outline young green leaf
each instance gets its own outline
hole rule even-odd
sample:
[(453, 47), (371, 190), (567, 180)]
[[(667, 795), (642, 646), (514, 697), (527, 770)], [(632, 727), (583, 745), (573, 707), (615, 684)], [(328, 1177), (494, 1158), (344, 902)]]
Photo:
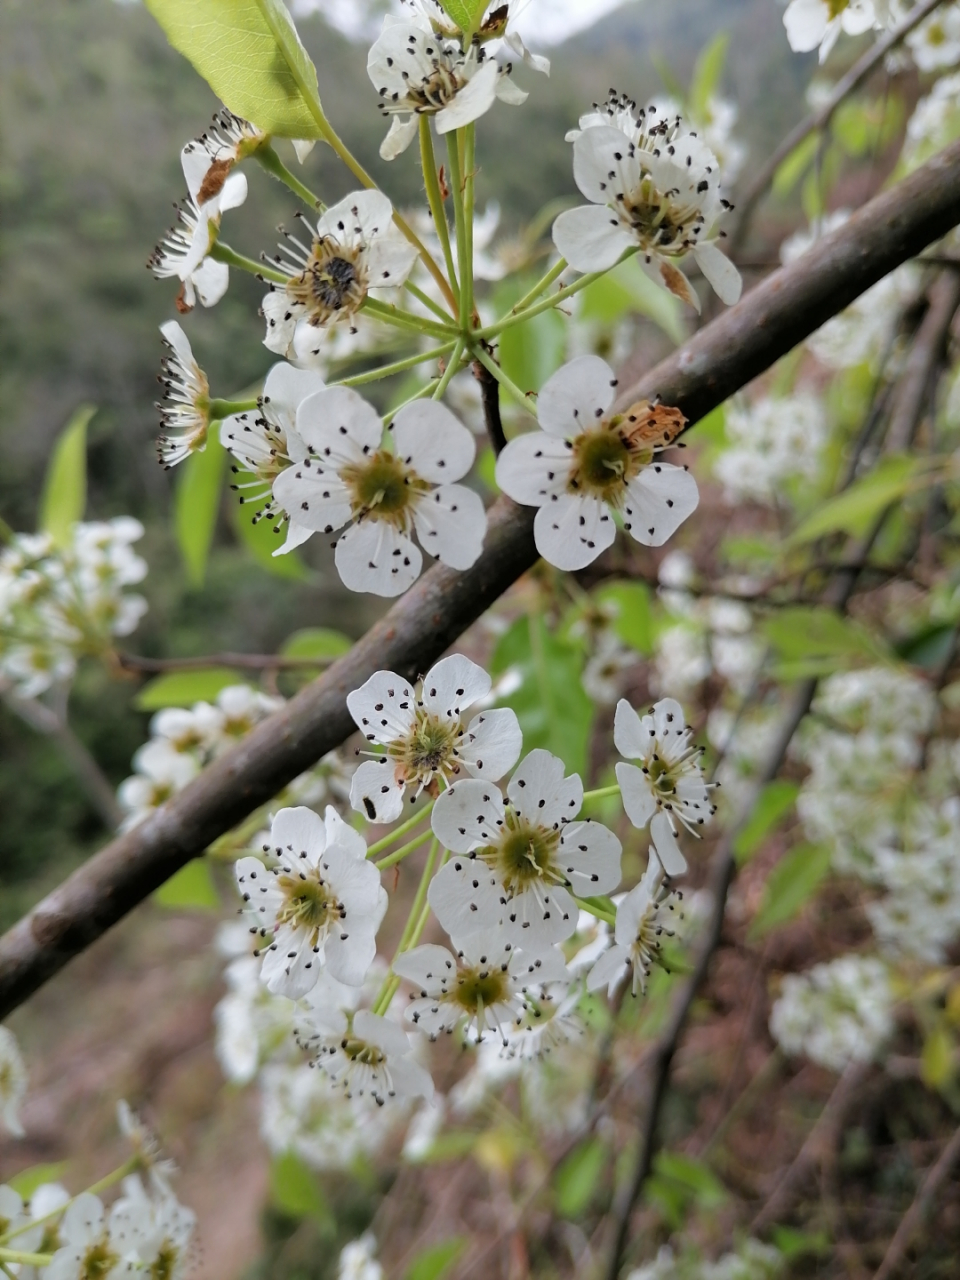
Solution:
[(288, 1217), (296, 1220), (311, 1219), (321, 1228), (322, 1234), (332, 1234), (336, 1224), (317, 1177), (295, 1152), (287, 1151), (273, 1160), (270, 1172), (270, 1199), (275, 1208)]
[(145, 0), (173, 47), (185, 56), (229, 109), (268, 133), (290, 138), (315, 139), (324, 136), (318, 117), (322, 120), (316, 70), (300, 41), (283, 0)]
[(795, 917), (812, 897), (826, 876), (830, 868), (831, 852), (828, 846), (802, 844), (790, 852), (775, 865), (766, 882), (762, 904), (751, 926), (749, 936), (752, 940), (763, 937), (775, 927)]
[(41, 502), (39, 526), (41, 531), (50, 534), (58, 546), (67, 545), (73, 524), (83, 519), (86, 503), (86, 435), (88, 423), (97, 411), (94, 406), (82, 405), (75, 411), (59, 436), (47, 470)]
[(7, 1179), (7, 1184), (13, 1188), (21, 1197), (24, 1201), (28, 1201), (40, 1185), (56, 1182), (63, 1178), (70, 1166), (69, 1161), (63, 1161), (54, 1163), (44, 1163), (30, 1166), (14, 1176)]
[[(244, 545), (259, 566), (278, 577), (294, 580), (304, 580), (308, 575), (308, 571), (296, 552), (274, 556), (273, 552), (283, 545), (286, 535), (286, 529), (282, 527), (278, 533), (274, 532), (274, 523), (268, 518), (253, 522), (253, 508), (232, 501), (230, 505), (230, 521), (240, 543)], [(245, 480), (242, 472), (238, 478), (240, 484)]]
[(591, 1138), (577, 1146), (561, 1163), (554, 1177), (554, 1189), (557, 1212), (564, 1218), (576, 1219), (586, 1211), (595, 1193), (607, 1159), (607, 1151), (603, 1142), (596, 1138)]
[(199, 701), (211, 701), (226, 687), (243, 683), (243, 679), (236, 671), (223, 667), (208, 667), (162, 675), (147, 683), (134, 698), (134, 706), (140, 711), (151, 711), (169, 707), (189, 707)]
[(218, 518), (226, 454), (215, 432), (209, 432), (205, 450), (191, 455), (185, 462), (176, 490), (174, 504), (174, 527), (188, 581), (193, 588), (203, 587), (210, 549)]
[(352, 646), (350, 638), (341, 632), (328, 628), (319, 627), (302, 629), (292, 634), (285, 642), (280, 651), (281, 656), (293, 658), (314, 658), (324, 660), (333, 660), (348, 652)]
[[(923, 465), (922, 460), (904, 455), (883, 459), (874, 470), (812, 513), (790, 536), (788, 543), (794, 546), (814, 540), (826, 534), (843, 531), (860, 536), (866, 533), (875, 520), (887, 507), (901, 498), (916, 485), (918, 469)], [(939, 478), (931, 471), (930, 484)]]
[(781, 198), (788, 196), (813, 162), (820, 144), (820, 139), (818, 133), (813, 133), (803, 140), (780, 164), (773, 179), (772, 186), (774, 194)]
[(466, 37), (471, 37), (481, 24), (485, 12), (491, 0), (440, 0), (441, 7)]
[(413, 1261), (405, 1274), (405, 1280), (443, 1280), (465, 1248), (466, 1240), (461, 1237), (454, 1237), (424, 1249)]
[(220, 909), (220, 900), (212, 878), (209, 864), (200, 857), (185, 865), (153, 894), (155, 903), (167, 909), (215, 912)]
[(807, 675), (825, 674), (860, 663), (875, 663), (888, 661), (891, 655), (883, 643), (859, 623), (840, 617), (831, 610), (798, 606), (781, 610), (766, 621), (763, 630), (779, 661), (773, 668), (774, 677), (784, 680), (801, 678)]
[(764, 787), (748, 820), (739, 833), (734, 843), (734, 852), (737, 862), (741, 864), (748, 860), (760, 847), (768, 834), (792, 808), (800, 789), (799, 784), (778, 778)]
[(563, 320), (556, 311), (546, 311), (504, 331), (499, 340), (499, 359), (504, 372), (522, 391), (539, 391), (545, 382), (563, 363), (566, 337)]
[(646, 656), (652, 655), (654, 648), (653, 620), (650, 591), (646, 584), (638, 582), (619, 582), (601, 587), (595, 594), (599, 604), (610, 605), (615, 610), (614, 629), (622, 641)]
[(730, 37), (726, 32), (720, 32), (708, 43), (698, 56), (694, 69), (689, 102), (691, 116), (697, 121), (703, 121), (707, 115), (709, 102), (717, 91), (723, 73)]

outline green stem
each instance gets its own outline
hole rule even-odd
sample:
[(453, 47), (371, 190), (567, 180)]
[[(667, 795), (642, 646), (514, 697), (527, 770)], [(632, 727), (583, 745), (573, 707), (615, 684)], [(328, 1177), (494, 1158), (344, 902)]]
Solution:
[(605, 921), (608, 925), (615, 926), (616, 920), (615, 908), (612, 912), (602, 907), (592, 900), (579, 898), (575, 895), (572, 895), (578, 907), (592, 915), (599, 920)]
[(472, 305), (472, 288), (468, 288), (468, 278), (472, 273), (468, 272), (467, 253), (466, 222), (464, 208), (464, 187), (460, 159), (459, 140), (460, 130), (447, 134), (448, 161), (450, 172), (451, 195), (454, 207), (457, 248), (457, 257), (460, 273), (459, 317), (461, 331), (466, 330)]
[(209, 411), (211, 420), (221, 420), (229, 415), (255, 410), (260, 406), (257, 398), (236, 401), (216, 398), (210, 400)]
[(561, 275), (568, 265), (565, 259), (561, 258), (550, 270), (546, 272), (536, 284), (512, 307), (510, 315), (514, 315), (524, 310), (540, 296)]
[(374, 863), (378, 870), (385, 870), (401, 861), (432, 837), (432, 830), (428, 830), (416, 836), (393, 853)]
[(311, 192), (284, 164), (272, 146), (268, 143), (258, 147), (254, 154), (259, 162), (265, 170), (288, 187), (295, 194), (314, 212), (322, 211), (324, 207), (322, 201)]
[(461, 337), (456, 344), (442, 376), (432, 397), (435, 400), (440, 400), (444, 396), (452, 378), (459, 369), (465, 345), (464, 341)]
[[(141, 1162), (139, 1155), (135, 1155), (121, 1166), (87, 1189), (89, 1194), (99, 1195), (136, 1170)], [(74, 1196), (69, 1201), (39, 1218), (33, 1219), (0, 1235), (0, 1246), (5, 1246), (8, 1241), (61, 1215), (78, 1197)]]
[(413, 282), (409, 280), (405, 283), (404, 287), (411, 295), (417, 299), (444, 323), (449, 323), (451, 317), (449, 314)]
[(397, 838), (408, 833), (430, 814), (435, 801), (431, 800), (428, 804), (382, 839), (369, 846), (367, 853), (368, 859), (388, 848)]
[[(489, 340), (497, 336), (506, 329), (532, 318), (536, 315), (553, 308), (559, 303), (577, 293), (605, 275), (606, 271), (587, 273), (572, 284), (561, 289), (549, 297), (518, 312), (514, 309), (510, 314), (486, 328), (476, 331), (476, 336), (485, 340)], [(624, 261), (635, 254), (639, 250), (629, 249), (620, 261)]]
[(451, 324), (443, 324), (404, 311), (392, 305), (374, 300), (368, 294), (362, 305), (362, 309), (381, 320), (399, 327), (442, 338), (456, 339), (458, 332)]
[(509, 393), (514, 400), (533, 417), (537, 417), (536, 411), (523, 391), (519, 389), (485, 350), (479, 344), (471, 348), (471, 353), (494, 377)]
[(422, 114), (419, 123), (419, 134), (421, 154), (421, 165), (427, 199), (444, 256), (452, 292), (456, 305), (455, 309), (459, 310), (460, 300), (460, 293), (456, 268), (453, 256), (448, 226), (439, 181), (429, 116)]
[(351, 387), (359, 386), (404, 372), (423, 364), (438, 359), (456, 347), (457, 343), (450, 341), (438, 347), (359, 374), (350, 376), (328, 384), (328, 387), (341, 385)]
[(398, 412), (406, 406), (430, 395), (434, 380), (430, 380), (411, 395), (407, 397), (400, 403), (392, 407), (383, 417), (384, 426), (388, 426)]
[(584, 792), (583, 797), (583, 803), (596, 800), (604, 799), (608, 797), (620, 794), (620, 788), (618, 784), (613, 784), (606, 787)]
[(282, 273), (235, 251), (229, 246), (220, 241), (216, 241), (209, 250), (209, 256), (215, 260), (275, 283), (286, 284), (288, 277)]
[[(465, 257), (461, 265), (461, 327), (466, 331), (473, 321), (474, 309), (474, 278), (473, 274), (474, 258), (475, 176), (475, 125), (471, 123), (463, 130), (464, 152), (463, 175), (464, 188), (463, 193), (464, 227), (465, 235)], [(463, 305), (466, 298), (466, 309)]]
[(0, 1261), (39, 1267), (45, 1267), (52, 1261), (53, 1255), (21, 1252), (0, 1247)]
[[(430, 906), (425, 902), (430, 882), (433, 877), (439, 844), (435, 838), (430, 849), (404, 930), (394, 956), (394, 962), (401, 953), (410, 949), (419, 941), (430, 914)], [(388, 1008), (400, 984), (400, 979), (391, 973), (385, 980), (373, 1006), (373, 1012), (382, 1016)], [(448, 856), (445, 852), (440, 866)]]

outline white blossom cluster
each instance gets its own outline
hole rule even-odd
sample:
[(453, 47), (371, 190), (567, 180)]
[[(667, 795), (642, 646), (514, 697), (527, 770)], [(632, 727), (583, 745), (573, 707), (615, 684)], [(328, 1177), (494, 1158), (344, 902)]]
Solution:
[(662, 1246), (654, 1260), (627, 1273), (627, 1280), (774, 1280), (785, 1273), (787, 1264), (786, 1257), (775, 1247), (749, 1237), (739, 1244), (735, 1251), (726, 1253), (715, 1261), (709, 1261), (690, 1253), (678, 1257), (670, 1246)]
[(0, 687), (27, 699), (35, 698), (52, 688), (69, 684), (83, 656), (102, 657), (110, 651), (114, 637), (131, 634), (148, 607), (144, 598), (125, 589), (144, 580), (148, 566), (131, 548), (143, 535), (143, 525), (128, 516), (106, 522), (77, 523), (72, 527), (67, 544), (60, 547), (50, 534), (17, 534), (0, 553)]
[(792, 478), (809, 483), (817, 479), (823, 464), (823, 452), (828, 440), (828, 428), (822, 399), (811, 392), (796, 392), (788, 397), (764, 397), (750, 404), (733, 404), (726, 409), (725, 432), (727, 444), (714, 463), (714, 474), (723, 483), (728, 500), (746, 499), (771, 504), (781, 503), (789, 492)]
[(770, 1022), (771, 1033), (784, 1051), (790, 1054), (804, 1054), (813, 1061), (834, 1071), (843, 1071), (852, 1061), (869, 1062), (877, 1056), (892, 1032), (894, 996), (889, 971), (877, 957), (849, 954), (827, 963), (817, 965), (805, 974), (784, 976), (780, 995), (773, 1007)]
[(783, 17), (789, 43), (793, 51), (804, 52), (818, 49), (821, 64), (826, 60), (841, 35), (858, 36), (872, 30), (884, 30), (896, 25), (903, 15), (899, 0), (790, 0)]

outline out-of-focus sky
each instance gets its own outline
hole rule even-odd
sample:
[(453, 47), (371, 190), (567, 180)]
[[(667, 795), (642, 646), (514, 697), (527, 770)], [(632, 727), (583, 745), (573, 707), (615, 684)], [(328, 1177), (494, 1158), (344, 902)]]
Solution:
[[(568, 38), (630, 0), (513, 0), (510, 6), (514, 16), (514, 25), (526, 41), (534, 45), (556, 44)], [(298, 15), (320, 11), (331, 24), (352, 38), (375, 36), (379, 29), (382, 14), (385, 10), (402, 11), (397, 0), (333, 0), (292, 0), (292, 10)]]

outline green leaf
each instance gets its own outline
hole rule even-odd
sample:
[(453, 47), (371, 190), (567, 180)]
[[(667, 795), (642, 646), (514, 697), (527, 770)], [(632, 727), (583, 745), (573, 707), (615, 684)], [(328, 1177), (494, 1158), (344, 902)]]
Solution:
[(287, 1151), (273, 1160), (270, 1171), (270, 1199), (275, 1208), (288, 1217), (299, 1220), (311, 1219), (320, 1226), (324, 1234), (333, 1234), (335, 1227), (334, 1218), (316, 1176), (295, 1152)]
[(448, 16), (465, 35), (472, 36), (481, 24), (485, 12), (491, 0), (439, 0), (441, 7)]
[(643, 582), (620, 582), (600, 587), (594, 595), (600, 604), (613, 606), (616, 611), (614, 628), (621, 640), (645, 656), (652, 655), (655, 645), (650, 590)]
[(772, 668), (775, 678), (789, 680), (811, 675), (825, 674), (863, 662), (875, 663), (888, 661), (891, 655), (882, 642), (871, 634), (862, 624), (841, 617), (831, 610), (811, 607), (798, 606), (781, 610), (764, 623), (763, 632), (781, 661)]
[(510, 327), (501, 334), (499, 341), (499, 360), (504, 371), (520, 390), (538, 392), (545, 382), (560, 367), (564, 360), (566, 336), (563, 317), (553, 310), (543, 312), (522, 323)]
[(690, 113), (697, 122), (705, 122), (708, 112), (708, 103), (717, 91), (723, 73), (730, 37), (726, 32), (719, 32), (699, 54), (694, 69), (689, 100)]
[(441, 1280), (449, 1271), (466, 1246), (467, 1240), (462, 1237), (454, 1237), (424, 1249), (413, 1261), (405, 1273), (405, 1280)]
[(293, 658), (314, 658), (322, 660), (333, 660), (348, 652), (354, 642), (342, 632), (322, 627), (300, 629), (291, 635), (285, 642), (280, 651), (281, 656)]
[(189, 584), (196, 589), (203, 586), (209, 554), (218, 517), (226, 454), (216, 433), (212, 430), (208, 433), (205, 451), (193, 453), (185, 461), (175, 494), (174, 511), (174, 527)]
[(675, 1183), (685, 1196), (700, 1208), (707, 1211), (721, 1207), (730, 1199), (724, 1186), (704, 1163), (681, 1153), (663, 1151), (655, 1158), (654, 1167), (657, 1178), (669, 1183)]
[(211, 873), (209, 864), (202, 858), (197, 858), (185, 865), (154, 893), (153, 898), (158, 905), (171, 910), (190, 910), (206, 912), (219, 912), (220, 900)]
[[(315, 114), (320, 112), (316, 70), (304, 49), (282, 0), (145, 0), (173, 47), (185, 56), (229, 109), (268, 133), (290, 138), (315, 139), (324, 136)], [(311, 111), (304, 89), (316, 110)]]
[(865, 535), (876, 519), (888, 506), (897, 501), (912, 487), (922, 460), (905, 455), (883, 458), (873, 471), (827, 502), (815, 511), (789, 536), (788, 545), (795, 546), (811, 541), (829, 533), (843, 531), (859, 536)]
[(96, 410), (95, 406), (82, 405), (75, 411), (59, 436), (47, 469), (41, 501), (39, 526), (41, 531), (50, 534), (58, 546), (68, 545), (73, 524), (83, 519), (86, 503), (86, 429)]
[(686, 330), (681, 305), (678, 300), (650, 280), (633, 257), (615, 267), (599, 279), (586, 287), (581, 293), (580, 314), (583, 318), (596, 320), (609, 326), (630, 312), (642, 314), (655, 323), (677, 346), (685, 340)]
[(898, 136), (904, 114), (904, 102), (895, 94), (885, 94), (880, 99), (872, 100), (860, 98), (846, 100), (839, 105), (831, 120), (831, 132), (845, 152), (851, 157), (862, 157), (883, 151)]
[[(274, 552), (282, 546), (286, 537), (286, 527), (281, 527), (279, 533), (274, 532), (275, 526), (268, 517), (253, 523), (254, 506), (230, 503), (230, 521), (238, 540), (249, 552), (256, 563), (262, 568), (276, 576), (290, 580), (301, 581), (309, 576), (307, 569), (295, 551), (275, 556)], [(240, 472), (238, 482), (243, 484), (246, 473)]]
[(787, 1226), (774, 1226), (771, 1230), (773, 1243), (788, 1261), (811, 1254), (822, 1256), (831, 1252), (830, 1236), (825, 1232), (821, 1231), (815, 1233), (803, 1232)]
[(525, 750), (541, 747), (560, 757), (571, 771), (582, 773), (586, 769), (588, 740), (593, 717), (593, 706), (582, 686), (583, 654), (575, 645), (547, 630), (539, 616), (518, 618), (499, 640), (491, 663), (494, 674), (501, 674), (512, 667), (521, 679), (519, 687), (500, 701), (516, 711), (523, 734)]
[(233, 685), (246, 683), (237, 671), (222, 667), (208, 667), (162, 675), (147, 683), (134, 698), (134, 706), (140, 711), (150, 711), (170, 707), (189, 707), (200, 701), (212, 701), (223, 689)]
[(17, 1174), (7, 1180), (7, 1184), (13, 1188), (21, 1197), (24, 1201), (28, 1201), (37, 1189), (44, 1184), (56, 1182), (64, 1176), (70, 1166), (68, 1161), (53, 1163), (44, 1163), (31, 1166)]
[(771, 872), (765, 885), (763, 901), (749, 931), (750, 939), (762, 938), (775, 927), (795, 917), (812, 897), (830, 871), (831, 853), (829, 846), (802, 844), (794, 849), (778, 862)]
[(555, 1200), (557, 1211), (563, 1218), (576, 1219), (586, 1211), (595, 1193), (607, 1159), (607, 1152), (604, 1143), (596, 1138), (591, 1138), (574, 1149), (559, 1166), (554, 1178)]
[(944, 622), (929, 625), (907, 637), (895, 646), (895, 652), (903, 660), (932, 672), (938, 672), (950, 653), (953, 645), (954, 636), (958, 623)]
[(945, 1023), (939, 1022), (930, 1030), (925, 1040), (921, 1056), (921, 1078), (929, 1087), (940, 1090), (950, 1084), (954, 1075), (954, 1040)]
[(819, 134), (813, 133), (803, 140), (780, 164), (773, 179), (772, 188), (777, 197), (784, 198), (792, 191), (814, 160), (820, 143)]
[(737, 836), (734, 845), (734, 853), (738, 864), (744, 863), (759, 849), (767, 835), (792, 808), (800, 789), (799, 784), (786, 780), (775, 780), (764, 787), (748, 820)]

